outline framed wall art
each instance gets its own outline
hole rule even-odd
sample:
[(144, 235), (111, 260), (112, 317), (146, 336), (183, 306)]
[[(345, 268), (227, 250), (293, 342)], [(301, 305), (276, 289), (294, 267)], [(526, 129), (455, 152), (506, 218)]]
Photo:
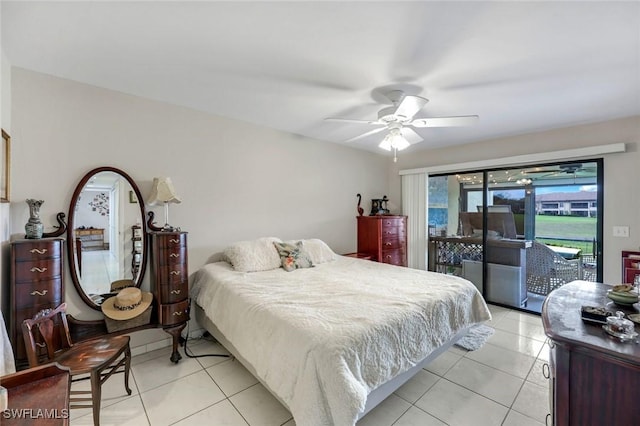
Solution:
[(0, 148), (0, 188), (0, 202), (4, 203), (8, 203), (10, 200), (10, 152), (11, 154), (10, 145), (11, 139), (8, 133), (3, 129), (1, 130), (2, 136), (2, 145)]

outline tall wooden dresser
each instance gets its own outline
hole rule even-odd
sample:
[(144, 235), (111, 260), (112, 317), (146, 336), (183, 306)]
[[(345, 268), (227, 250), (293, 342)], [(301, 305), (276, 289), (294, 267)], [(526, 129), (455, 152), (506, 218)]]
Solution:
[(11, 243), (10, 304), (10, 317), (8, 321), (10, 325), (10, 336), (17, 368), (28, 367), (27, 358), (21, 328), (22, 321), (33, 316), (42, 309), (57, 307), (64, 299), (63, 264), (63, 246), (64, 240), (60, 238), (46, 238), (44, 239), (26, 239), (16, 240)]
[(151, 289), (154, 295), (159, 324), (165, 331), (173, 336), (173, 352), (171, 358), (171, 362), (178, 362), (181, 358), (178, 349), (179, 338), (189, 319), (188, 276), (187, 233), (183, 232), (150, 232), (151, 266)]
[(372, 260), (399, 266), (407, 266), (407, 216), (397, 216), (385, 215), (383, 216), (361, 216), (357, 217), (357, 252), (371, 256)]

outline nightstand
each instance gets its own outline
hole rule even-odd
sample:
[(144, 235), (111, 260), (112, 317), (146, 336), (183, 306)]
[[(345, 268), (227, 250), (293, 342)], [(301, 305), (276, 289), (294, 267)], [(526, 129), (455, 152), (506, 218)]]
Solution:
[(370, 254), (364, 253), (359, 253), (356, 252), (352, 253), (347, 253), (342, 255), (348, 257), (363, 259), (366, 260), (372, 260), (372, 256)]
[(178, 350), (181, 333), (189, 319), (188, 278), (187, 232), (150, 232), (151, 268), (151, 289), (154, 295), (159, 324), (165, 331), (173, 336), (173, 350), (170, 360), (176, 363), (182, 358)]

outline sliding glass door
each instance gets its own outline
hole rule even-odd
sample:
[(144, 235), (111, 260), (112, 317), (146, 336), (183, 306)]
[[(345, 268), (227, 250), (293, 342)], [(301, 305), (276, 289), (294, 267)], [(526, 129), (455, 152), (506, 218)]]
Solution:
[(489, 302), (539, 312), (546, 295), (554, 289), (574, 280), (600, 281), (602, 276), (601, 260), (602, 160), (592, 160), (480, 171), (429, 177), (429, 269), (462, 276), (475, 283)]

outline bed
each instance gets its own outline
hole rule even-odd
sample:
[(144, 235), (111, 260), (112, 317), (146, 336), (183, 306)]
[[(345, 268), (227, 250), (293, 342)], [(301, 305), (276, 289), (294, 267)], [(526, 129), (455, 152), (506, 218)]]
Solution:
[(279, 266), (285, 264), (285, 257), (269, 251), (278, 240), (271, 238), (238, 243), (225, 250), (225, 261), (206, 264), (193, 275), (191, 285), (197, 321), (237, 358), (289, 409), (297, 425), (353, 425), (360, 418), (466, 333), (470, 326), (490, 319), (490, 313), (482, 297), (473, 284), (462, 278), (336, 255), (321, 240), (304, 240), (297, 245), (313, 266), (287, 271)]

